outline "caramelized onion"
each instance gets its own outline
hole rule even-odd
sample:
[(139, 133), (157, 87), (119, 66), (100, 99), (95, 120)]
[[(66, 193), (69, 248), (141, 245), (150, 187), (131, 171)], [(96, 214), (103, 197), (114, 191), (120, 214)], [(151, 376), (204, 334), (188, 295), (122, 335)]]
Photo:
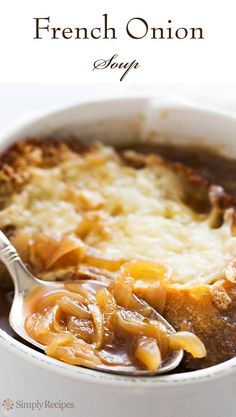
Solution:
[(163, 264), (155, 262), (139, 260), (135, 260), (129, 262), (122, 266), (120, 273), (121, 276), (130, 276), (138, 283), (140, 280), (140, 285), (147, 283), (152, 283), (158, 281), (170, 281), (171, 276), (171, 272), (170, 268)]
[[(97, 290), (88, 288), (76, 281), (66, 282), (63, 288), (57, 291), (46, 289), (45, 292), (35, 291), (27, 302), (29, 314), (25, 322), (25, 329), (31, 337), (45, 346), (45, 352), (50, 356), (71, 364), (92, 367), (99, 365), (110, 366), (133, 366), (141, 369), (146, 368), (152, 372), (156, 371), (171, 350), (183, 349), (190, 353), (197, 358), (205, 356), (206, 352), (204, 345), (195, 335), (187, 332), (178, 332), (170, 335), (163, 323), (153, 319), (153, 311), (150, 306), (135, 295), (135, 282), (142, 282), (145, 288), (153, 289), (153, 285), (166, 285), (169, 278), (166, 268), (152, 262), (148, 270), (148, 262), (129, 262), (120, 269), (115, 280), (110, 283), (108, 287), (104, 287)], [(163, 294), (159, 289), (156, 293), (154, 290), (154, 296), (161, 298)], [(164, 302), (159, 300), (159, 306)]]
[(125, 263), (125, 259), (117, 258), (105, 255), (104, 253), (94, 248), (90, 247), (88, 247), (86, 253), (86, 255), (84, 261), (86, 263), (93, 266), (110, 271), (117, 271), (120, 267), (121, 265)]
[(64, 285), (65, 287), (68, 291), (76, 293), (79, 298), (81, 296), (83, 300), (83, 302), (88, 303), (95, 303), (96, 299), (94, 294), (89, 290), (82, 286), (78, 283), (75, 281), (76, 282), (71, 281), (73, 282), (66, 282)]
[(58, 333), (62, 332), (66, 330), (66, 326), (64, 314), (59, 305), (55, 305), (55, 306), (52, 310), (52, 317), (53, 323), (52, 321), (53, 331)]
[(94, 335), (95, 331), (93, 323), (91, 320), (84, 319), (73, 316), (68, 316), (66, 322), (68, 331), (72, 333), (73, 335), (79, 339), (82, 339), (91, 344), (94, 342)]
[(137, 340), (137, 344), (134, 351), (134, 355), (139, 362), (146, 368), (150, 371), (154, 372), (160, 367), (161, 363), (161, 354), (156, 340), (143, 336)]
[(138, 297), (143, 299), (160, 313), (164, 310), (166, 299), (167, 292), (167, 288), (170, 282), (171, 275), (172, 273), (170, 268), (165, 265), (154, 262), (145, 261), (139, 260), (129, 262), (122, 266), (120, 274), (120, 278), (127, 281), (128, 277), (132, 277), (133, 281), (133, 287), (132, 289)]
[(47, 354), (52, 357), (56, 358), (68, 363), (76, 365), (81, 365), (91, 367), (101, 365), (102, 361), (96, 353), (94, 347), (81, 339), (77, 339), (76, 337), (69, 333), (65, 333), (57, 335), (45, 350)]
[(53, 341), (56, 334), (56, 332), (51, 331), (51, 326), (53, 323), (53, 313), (51, 309), (43, 314), (38, 313), (34, 313), (28, 316), (25, 321), (25, 327), (28, 334), (34, 339), (38, 342), (44, 345), (47, 345)]
[(50, 237), (45, 235), (39, 234), (35, 240), (34, 239), (33, 247), (35, 258), (36, 263), (37, 259), (41, 262), (43, 267), (49, 270), (53, 267), (61, 267), (71, 265), (76, 265), (85, 258), (85, 244), (78, 238), (74, 236), (70, 235), (64, 235), (58, 239)]
[(192, 333), (185, 331), (181, 332), (182, 331), (175, 333), (168, 336), (169, 347), (171, 350), (175, 350), (182, 349), (188, 352), (195, 358), (201, 358), (205, 357), (207, 353), (204, 345), (198, 337)]
[(117, 306), (116, 301), (112, 294), (105, 288), (101, 288), (103, 289), (98, 290), (96, 294), (96, 301), (103, 315), (103, 344), (111, 343), (113, 339), (114, 335), (113, 328), (114, 330), (114, 323)]
[(117, 314), (117, 323), (120, 328), (125, 331), (134, 335), (142, 335), (148, 337), (153, 338), (157, 341), (161, 351), (163, 358), (167, 354), (168, 348), (168, 342), (166, 328), (160, 322), (153, 320), (148, 321), (139, 315), (132, 312), (128, 312), (124, 310), (120, 310)]
[(115, 299), (118, 305), (127, 309), (132, 310), (144, 315), (146, 317), (151, 317), (151, 311), (150, 307), (143, 303), (134, 293), (134, 280), (131, 276), (127, 276), (120, 274), (117, 279), (110, 283), (109, 288)]
[(102, 344), (103, 340), (104, 329), (103, 316), (97, 304), (89, 304), (88, 307), (90, 312), (91, 312), (93, 320), (95, 331), (95, 344), (97, 348), (100, 348)]
[[(58, 302), (59, 300), (67, 295), (67, 292), (63, 290), (59, 291), (56, 291), (46, 292), (39, 294), (38, 299), (36, 297), (35, 301), (35, 303), (37, 299), (37, 304), (34, 305), (37, 310), (41, 310), (49, 306), (51, 306)], [(70, 292), (70, 296), (71, 298), (79, 301), (82, 303), (86, 303), (86, 298), (82, 296), (82, 295), (78, 293), (73, 292), (75, 293)], [(29, 303), (30, 305), (30, 301), (29, 299)]]
[(63, 296), (58, 302), (58, 305), (64, 312), (74, 316), (79, 317), (85, 319), (89, 319), (91, 315), (87, 308), (78, 300), (76, 300), (67, 296)]

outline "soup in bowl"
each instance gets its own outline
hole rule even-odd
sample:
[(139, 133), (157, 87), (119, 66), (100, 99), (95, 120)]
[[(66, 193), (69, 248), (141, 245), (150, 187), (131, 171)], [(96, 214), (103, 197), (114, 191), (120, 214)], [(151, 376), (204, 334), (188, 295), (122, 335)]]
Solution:
[[(98, 415), (107, 416), (112, 406), (117, 414), (129, 415), (132, 403), (134, 415), (141, 416), (148, 407), (150, 416), (155, 415), (157, 402), (163, 416), (187, 416), (192, 405), (196, 416), (210, 404), (210, 393), (213, 388), (221, 393), (214, 403), (215, 410), (222, 404), (233, 415), (233, 400), (231, 384), (233, 379), (236, 347), (236, 244), (235, 204), (236, 186), (235, 162), (233, 158), (236, 124), (234, 116), (209, 109), (197, 108), (187, 103), (168, 103), (150, 98), (117, 100), (87, 103), (54, 112), (30, 122), (11, 133), (3, 140), (0, 167), (1, 195), (0, 228), (9, 238), (30, 270), (43, 280), (56, 280), (65, 282), (63, 292), (34, 294), (28, 302), (28, 315), (24, 327), (31, 337), (45, 346), (45, 355), (26, 345), (9, 329), (7, 317), (10, 307), (12, 290), (10, 278), (3, 267), (1, 273), (1, 342), (4, 361), (1, 366), (11, 361), (11, 372), (18, 373), (24, 367), (20, 378), (31, 378), (33, 383), (28, 397), (33, 398), (42, 378), (51, 381), (49, 391), (38, 387), (41, 398), (48, 392), (53, 397), (79, 401), (83, 416), (89, 416), (95, 408)], [(115, 376), (92, 370), (93, 365), (132, 366), (136, 369), (156, 371), (170, 350), (185, 349), (185, 356), (179, 367), (169, 375), (144, 378)], [(167, 319), (177, 332), (173, 336), (149, 315), (149, 305)], [(78, 282), (82, 279), (104, 282), (104, 289), (94, 292), (82, 289)], [(3, 392), (14, 390), (18, 398), (22, 388), (17, 384), (15, 389), (6, 384)], [(76, 407), (71, 407), (67, 415), (74, 415)], [(89, 400), (89, 395), (95, 400), (93, 405)], [(76, 388), (82, 397), (77, 399)], [(191, 401), (186, 397), (193, 392)]]

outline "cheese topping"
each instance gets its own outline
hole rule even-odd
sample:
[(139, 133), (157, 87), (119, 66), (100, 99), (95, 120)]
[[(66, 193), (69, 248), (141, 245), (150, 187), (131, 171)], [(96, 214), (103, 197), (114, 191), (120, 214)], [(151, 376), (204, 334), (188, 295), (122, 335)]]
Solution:
[(226, 215), (222, 226), (218, 228), (210, 228), (209, 216), (198, 215), (183, 202), (183, 188), (180, 180), (172, 169), (157, 159), (155, 163), (149, 157), (145, 166), (138, 169), (126, 164), (112, 148), (100, 145), (81, 155), (72, 152), (69, 158), (50, 168), (29, 167), (30, 179), (21, 191), (12, 195), (10, 202), (0, 213), (0, 227), (14, 224), (17, 233), (26, 233), (32, 239), (40, 233), (50, 236), (58, 236), (68, 233), (76, 234), (88, 245), (100, 250), (107, 255), (128, 260), (145, 259), (163, 263), (171, 267), (173, 271), (173, 282), (189, 286), (212, 282), (223, 277), (225, 268), (236, 255), (236, 238), (231, 235), (231, 221), (230, 210)]

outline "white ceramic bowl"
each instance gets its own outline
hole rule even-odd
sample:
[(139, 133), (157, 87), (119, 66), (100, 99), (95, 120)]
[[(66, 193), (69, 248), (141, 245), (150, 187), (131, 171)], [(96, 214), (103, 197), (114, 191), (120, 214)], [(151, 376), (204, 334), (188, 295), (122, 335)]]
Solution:
[[(56, 417), (60, 412), (57, 407), (48, 408), (44, 402), (41, 412), (37, 403), (32, 411), (32, 403), (49, 401), (71, 403), (63, 412), (66, 417), (78, 416), (85, 417), (169, 417), (197, 417), (201, 416), (216, 417), (235, 417), (236, 403), (235, 381), (236, 377), (236, 358), (208, 369), (188, 373), (148, 378), (130, 378), (105, 374), (64, 364), (35, 351), (14, 340), (0, 329), (0, 390), (1, 400), (9, 398), (15, 402), (13, 410), (9, 412), (2, 410), (2, 415)], [(22, 124), (4, 135), (0, 141), (2, 150), (12, 142), (31, 136), (42, 136), (50, 134), (74, 134), (84, 141), (98, 139), (109, 144), (155, 141), (163, 141), (171, 143), (179, 143), (207, 145), (218, 149), (224, 154), (236, 157), (236, 118), (234, 114), (216, 109), (197, 106), (192, 103), (152, 98), (136, 98), (82, 103), (39, 116)], [(27, 408), (21, 408), (22, 403), (28, 403)]]

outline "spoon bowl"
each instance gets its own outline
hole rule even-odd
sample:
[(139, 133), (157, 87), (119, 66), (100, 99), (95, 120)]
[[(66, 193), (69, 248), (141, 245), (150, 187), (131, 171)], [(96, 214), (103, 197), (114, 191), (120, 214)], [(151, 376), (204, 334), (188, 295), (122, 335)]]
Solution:
[[(34, 340), (26, 331), (24, 326), (27, 315), (27, 299), (36, 291), (54, 290), (56, 291), (64, 289), (64, 282), (49, 282), (40, 280), (31, 274), (20, 258), (16, 250), (4, 234), (0, 230), (0, 258), (7, 268), (14, 283), (15, 291), (9, 317), (9, 321), (12, 328), (20, 337), (43, 351), (45, 350), (45, 346)], [(153, 372), (146, 370), (139, 370), (132, 366), (118, 366), (98, 365), (92, 369), (120, 375), (135, 376), (150, 376), (162, 374), (169, 372), (176, 368), (180, 363), (183, 357), (183, 350), (176, 350), (169, 353), (162, 362), (160, 367), (157, 371)], [(151, 313), (152, 318), (162, 323), (167, 329), (169, 333), (175, 333), (175, 329), (153, 308), (143, 301), (139, 300), (148, 308)], [(107, 287), (106, 283), (94, 280), (78, 280), (77, 283), (94, 293), (101, 287)]]

